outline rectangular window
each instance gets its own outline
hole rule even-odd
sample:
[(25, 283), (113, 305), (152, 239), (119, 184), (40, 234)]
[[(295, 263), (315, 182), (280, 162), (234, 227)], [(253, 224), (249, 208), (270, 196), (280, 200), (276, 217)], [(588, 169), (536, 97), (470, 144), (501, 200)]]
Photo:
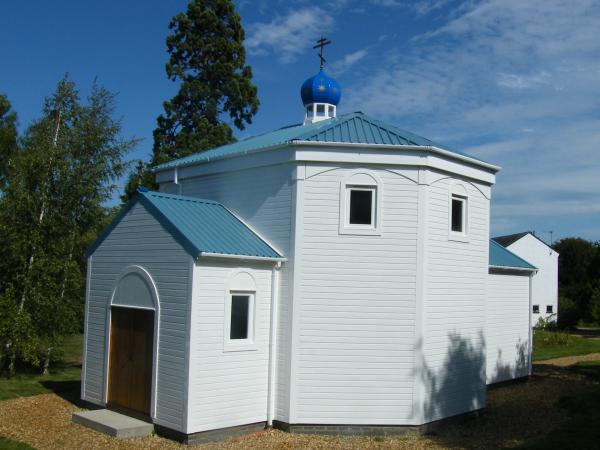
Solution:
[(374, 200), (375, 188), (349, 188), (349, 210), (348, 223), (351, 225), (363, 225), (374, 226), (375, 214), (375, 198)]
[(546, 309), (546, 313), (551, 314), (553, 313), (553, 306), (551, 305), (547, 305)]
[(307, 118), (312, 119), (313, 117), (313, 106), (311, 103), (306, 109)]
[(539, 314), (540, 310), (539, 309), (539, 305), (533, 305), (533, 313), (535, 314)]
[(249, 333), (250, 298), (250, 295), (236, 295), (231, 295), (231, 311), (230, 334), (230, 340), (239, 340), (248, 339)]
[(320, 117), (326, 116), (325, 115), (325, 105), (321, 104), (318, 104), (316, 108), (316, 115)]
[(333, 106), (329, 106), (328, 108), (329, 112), (329, 116), (332, 117), (334, 116), (334, 108)]
[(451, 231), (458, 233), (466, 233), (466, 198), (455, 195), (452, 195), (451, 206)]

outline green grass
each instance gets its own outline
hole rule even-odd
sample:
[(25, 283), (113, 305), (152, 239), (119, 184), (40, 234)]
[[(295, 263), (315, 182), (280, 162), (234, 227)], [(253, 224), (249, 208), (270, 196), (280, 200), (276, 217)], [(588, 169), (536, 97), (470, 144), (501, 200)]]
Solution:
[(64, 392), (78, 390), (80, 381), (81, 369), (82, 335), (77, 335), (67, 338), (61, 350), (62, 357), (61, 361), (56, 362), (51, 366), (49, 375), (43, 376), (39, 373), (39, 369), (32, 368), (18, 372), (18, 374), (9, 379), (0, 377), (0, 401), (14, 398), (55, 392), (59, 393)]
[(26, 444), (14, 441), (1, 437), (0, 438), (0, 450), (33, 450), (33, 447), (30, 446)]
[(592, 353), (600, 352), (600, 339), (593, 339), (567, 335), (564, 333), (559, 332), (541, 331), (539, 330), (534, 333), (533, 346), (533, 360), (538, 361), (561, 357), (582, 355)]

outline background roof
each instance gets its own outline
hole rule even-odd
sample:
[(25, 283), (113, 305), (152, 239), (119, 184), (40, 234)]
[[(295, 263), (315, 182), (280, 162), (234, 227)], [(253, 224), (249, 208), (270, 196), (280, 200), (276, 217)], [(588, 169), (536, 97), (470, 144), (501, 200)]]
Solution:
[(160, 170), (241, 154), (276, 145), (290, 143), (294, 141), (306, 141), (342, 143), (429, 146), (433, 146), (442, 149), (483, 162), (477, 158), (455, 151), (435, 142), (370, 117), (361, 112), (355, 112), (327, 120), (305, 125), (299, 124), (286, 127), (270, 132), (252, 137), (230, 144), (195, 154), (156, 166), (155, 170)]
[(536, 238), (545, 245), (551, 248), (551, 246), (542, 239), (537, 236), (534, 232), (530, 231), (525, 231), (527, 232), (522, 232), (508, 235), (500, 236), (492, 238), (496, 242), (505, 247), (509, 246), (523, 237), (529, 234)]
[(496, 267), (504, 267), (508, 269), (513, 268), (535, 270), (536, 268), (520, 257), (508, 250), (498, 243), (491, 239), (489, 240), (489, 265)]

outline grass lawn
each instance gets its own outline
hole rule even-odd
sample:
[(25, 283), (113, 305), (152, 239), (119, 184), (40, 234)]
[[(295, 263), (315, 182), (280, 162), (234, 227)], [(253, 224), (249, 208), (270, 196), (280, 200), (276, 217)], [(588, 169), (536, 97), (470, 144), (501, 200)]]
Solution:
[(33, 447), (30, 446), (26, 444), (6, 439), (7, 438), (0, 437), (0, 450), (33, 450)]
[(533, 361), (539, 361), (568, 356), (574, 356), (600, 352), (600, 339), (586, 338), (578, 336), (564, 335), (566, 333), (541, 331), (534, 332), (533, 347)]
[(0, 377), (0, 401), (13, 398), (56, 392), (71, 391), (77, 389), (79, 385), (81, 372), (82, 335), (75, 335), (70, 337), (66, 340), (62, 349), (62, 361), (55, 363), (51, 368), (51, 373), (47, 376), (40, 375), (37, 369), (19, 373), (11, 379)]

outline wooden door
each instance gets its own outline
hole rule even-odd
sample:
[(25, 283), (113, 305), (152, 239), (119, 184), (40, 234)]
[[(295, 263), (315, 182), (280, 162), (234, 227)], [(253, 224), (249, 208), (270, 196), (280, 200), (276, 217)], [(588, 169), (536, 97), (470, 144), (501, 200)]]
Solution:
[(129, 410), (148, 416), (150, 415), (151, 389), (152, 379), (154, 316), (154, 311), (119, 307), (112, 307), (111, 312), (110, 341), (110, 355), (108, 387), (108, 406)]

